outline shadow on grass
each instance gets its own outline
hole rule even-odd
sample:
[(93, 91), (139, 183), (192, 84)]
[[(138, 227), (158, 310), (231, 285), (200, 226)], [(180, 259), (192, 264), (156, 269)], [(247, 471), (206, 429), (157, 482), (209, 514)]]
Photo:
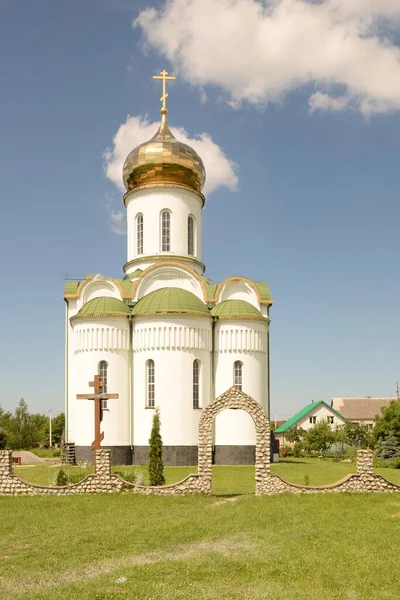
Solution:
[(289, 460), (284, 458), (280, 458), (279, 463), (275, 463), (271, 463), (271, 466), (277, 464), (277, 465), (280, 463), (293, 464), (310, 464), (306, 462), (308, 461), (300, 460)]

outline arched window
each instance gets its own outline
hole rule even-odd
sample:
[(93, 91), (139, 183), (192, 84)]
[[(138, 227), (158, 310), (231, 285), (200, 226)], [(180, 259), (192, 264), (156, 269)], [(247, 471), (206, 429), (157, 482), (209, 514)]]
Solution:
[(153, 360), (148, 360), (146, 364), (147, 376), (147, 408), (155, 408), (155, 364)]
[[(100, 388), (100, 393), (107, 393), (107, 380), (108, 372), (107, 374), (108, 367), (108, 363), (104, 360), (99, 362), (98, 369), (98, 374), (100, 378), (100, 381), (104, 383), (105, 385)], [(106, 400), (102, 400), (102, 408), (107, 410), (108, 406), (108, 401)]]
[(234, 366), (234, 384), (241, 392), (242, 390), (242, 379), (243, 363), (240, 361), (235, 361)]
[(196, 359), (193, 363), (193, 408), (196, 409), (200, 408), (200, 361)]
[(191, 215), (188, 218), (188, 254), (190, 255), (194, 255), (195, 239), (195, 234), (194, 219)]
[(169, 211), (163, 211), (161, 214), (161, 252), (169, 252), (171, 244), (170, 242), (171, 216)]
[(143, 215), (139, 214), (136, 219), (136, 231), (137, 249), (137, 253), (138, 255), (143, 254)]

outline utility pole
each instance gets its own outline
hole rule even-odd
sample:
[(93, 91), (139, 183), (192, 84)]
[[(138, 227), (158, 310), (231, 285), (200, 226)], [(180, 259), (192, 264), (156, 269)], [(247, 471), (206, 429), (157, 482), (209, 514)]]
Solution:
[(49, 416), (49, 447), (51, 450), (52, 446), (52, 411), (51, 408), (48, 412)]

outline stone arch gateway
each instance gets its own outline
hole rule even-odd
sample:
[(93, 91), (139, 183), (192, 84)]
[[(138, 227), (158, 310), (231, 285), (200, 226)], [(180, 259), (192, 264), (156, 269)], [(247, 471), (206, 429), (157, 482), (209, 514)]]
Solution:
[(269, 421), (265, 412), (261, 405), (248, 395), (239, 390), (236, 386), (233, 386), (207, 406), (203, 411), (199, 424), (198, 457), (198, 473), (203, 491), (207, 493), (211, 492), (212, 472), (212, 449), (214, 420), (219, 413), (227, 409), (238, 409), (246, 411), (253, 419), (256, 431), (255, 468), (256, 488), (256, 494), (261, 494), (267, 485), (270, 474), (270, 430)]

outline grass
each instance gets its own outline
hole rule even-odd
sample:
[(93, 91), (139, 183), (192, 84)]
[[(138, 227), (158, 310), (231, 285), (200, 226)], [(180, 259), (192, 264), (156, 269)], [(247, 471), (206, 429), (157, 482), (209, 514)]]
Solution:
[[(266, 600), (280, 598), (284, 600), (399, 600), (400, 582), (398, 576), (398, 542), (400, 534), (400, 495), (341, 495), (256, 497), (252, 495), (233, 497), (145, 497), (122, 495), (0, 498), (0, 553), (2, 557), (0, 581), (0, 598), (18, 600), (63, 600), (68, 597), (83, 600), (108, 600), (120, 598), (142, 600)], [(246, 468), (218, 468), (215, 472), (215, 489), (225, 490), (224, 479), (231, 477), (238, 485), (237, 474), (251, 472)], [(121, 576), (127, 578), (125, 583), (116, 583)], [(244, 491), (247, 485), (242, 477)]]
[(61, 451), (58, 449), (50, 449), (42, 448), (44, 449), (35, 448), (29, 451), (33, 453), (39, 457), (44, 458), (56, 458), (61, 456)]

